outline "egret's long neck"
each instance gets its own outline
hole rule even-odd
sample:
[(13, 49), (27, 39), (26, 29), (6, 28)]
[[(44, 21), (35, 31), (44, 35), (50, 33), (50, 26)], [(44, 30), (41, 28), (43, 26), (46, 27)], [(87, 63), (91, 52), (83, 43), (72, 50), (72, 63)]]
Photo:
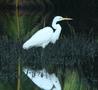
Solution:
[(53, 21), (52, 24), (52, 26), (55, 30), (53, 34), (53, 43), (57, 42), (55, 41), (58, 40), (59, 37), (61, 32), (61, 28), (60, 24), (57, 24), (57, 21)]
[(57, 24), (58, 26), (57, 21), (57, 20), (54, 19), (52, 23), (52, 27), (55, 29), (57, 29)]

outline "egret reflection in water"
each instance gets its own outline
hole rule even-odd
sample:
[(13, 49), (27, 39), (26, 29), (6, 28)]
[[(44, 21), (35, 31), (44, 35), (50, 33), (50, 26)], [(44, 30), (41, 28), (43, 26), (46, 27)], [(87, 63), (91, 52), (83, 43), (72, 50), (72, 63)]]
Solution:
[(40, 70), (37, 71), (26, 68), (24, 68), (23, 71), (36, 85), (42, 89), (47, 90), (61, 90), (61, 86), (58, 78), (54, 73), (50, 74), (44, 69)]

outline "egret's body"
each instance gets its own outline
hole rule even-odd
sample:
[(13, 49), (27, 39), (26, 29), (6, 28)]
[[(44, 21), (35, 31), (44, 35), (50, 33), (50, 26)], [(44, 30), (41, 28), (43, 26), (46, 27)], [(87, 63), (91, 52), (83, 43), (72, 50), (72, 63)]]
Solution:
[(61, 28), (62, 29), (60, 25), (56, 23), (59, 21), (66, 20), (71, 20), (71, 18), (64, 18), (60, 16), (56, 16), (53, 20), (52, 25), (52, 27), (46, 27), (42, 29), (41, 29), (37, 32), (27, 41), (23, 44), (23, 48), (26, 49), (28, 49), (32, 47), (40, 47), (45, 48), (49, 43), (53, 43), (53, 45), (56, 41), (57, 39), (58, 41), (61, 32)]
[(25, 68), (24, 70), (23, 68), (23, 71), (35, 84), (39, 87), (44, 90), (61, 90), (61, 86), (59, 80), (56, 76), (55, 74), (49, 74), (45, 69), (38, 71), (33, 70)]

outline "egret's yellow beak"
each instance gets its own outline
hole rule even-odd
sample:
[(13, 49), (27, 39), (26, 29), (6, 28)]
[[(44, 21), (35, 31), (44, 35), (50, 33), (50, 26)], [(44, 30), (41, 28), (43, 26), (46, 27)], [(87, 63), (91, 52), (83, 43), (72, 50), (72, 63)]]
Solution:
[(74, 20), (71, 18), (64, 18), (61, 20)]

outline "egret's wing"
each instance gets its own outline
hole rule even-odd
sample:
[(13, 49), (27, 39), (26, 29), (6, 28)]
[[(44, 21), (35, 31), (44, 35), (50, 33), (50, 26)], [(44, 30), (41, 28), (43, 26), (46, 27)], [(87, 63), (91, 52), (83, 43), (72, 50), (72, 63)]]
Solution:
[(53, 31), (51, 27), (46, 27), (42, 29), (35, 33), (30, 39), (33, 39), (35, 41), (43, 41), (48, 39), (52, 36), (50, 35), (53, 34)]
[(23, 47), (25, 48), (26, 47), (27, 48), (35, 46), (39, 46), (44, 43), (50, 42), (49, 39), (50, 41), (53, 33), (53, 29), (50, 27), (46, 27), (42, 29), (41, 29), (34, 34), (29, 40), (24, 43)]
[[(50, 76), (44, 69), (39, 71), (36, 71), (28, 69), (25, 69), (23, 70), (26, 75), (39, 87), (42, 89), (49, 90), (53, 87), (53, 84), (50, 79)], [(32, 75), (35, 73), (35, 76)], [(41, 75), (42, 73), (43, 75), (44, 76)]]

